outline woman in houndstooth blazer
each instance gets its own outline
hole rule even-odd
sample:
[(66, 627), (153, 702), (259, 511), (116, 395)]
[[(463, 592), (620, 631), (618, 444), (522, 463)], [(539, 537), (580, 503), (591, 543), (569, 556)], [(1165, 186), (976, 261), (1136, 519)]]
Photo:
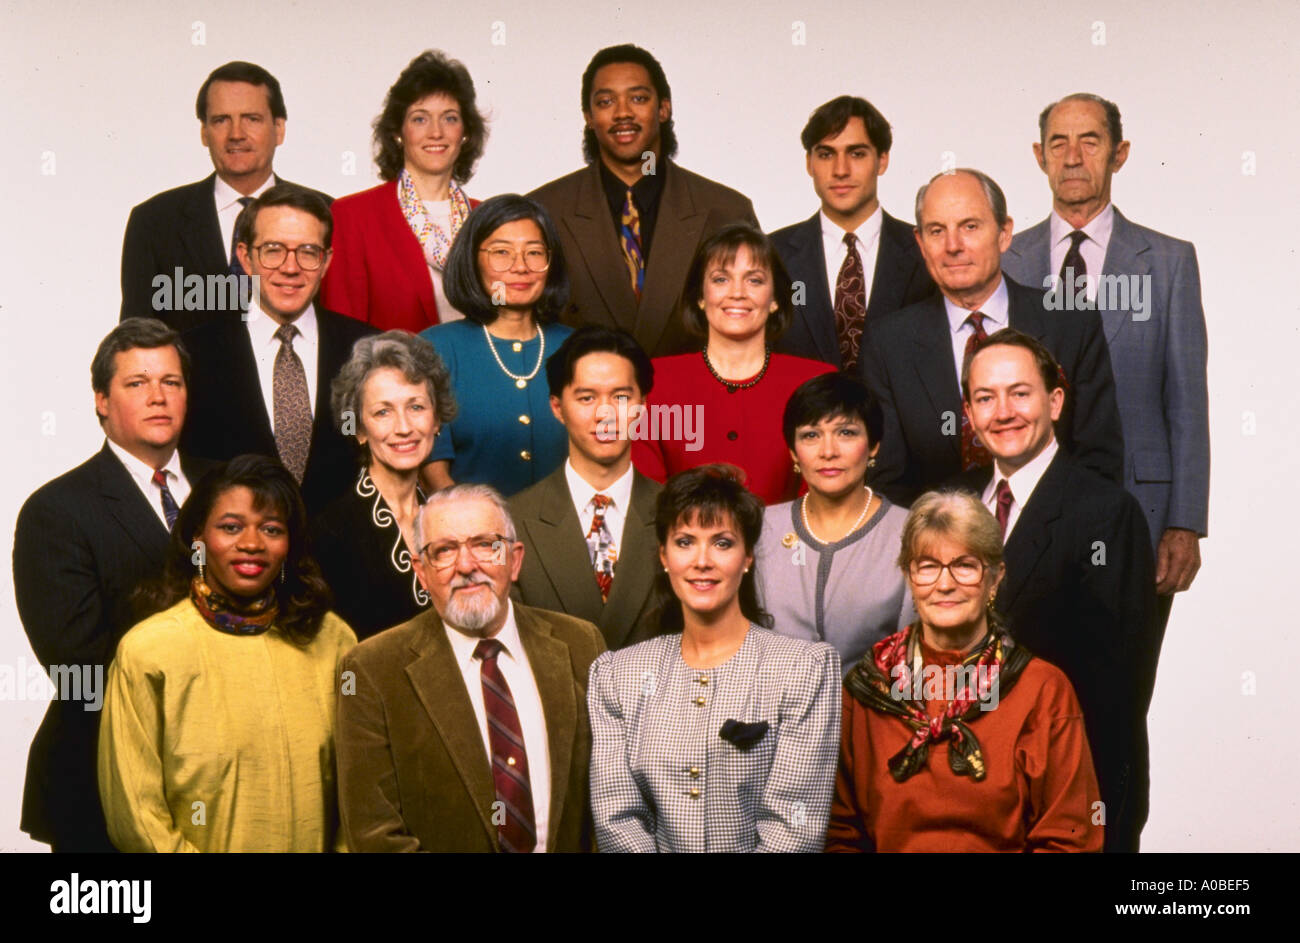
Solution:
[(762, 528), (763, 504), (742, 486), (738, 468), (712, 464), (673, 476), (657, 500), (656, 529), (664, 571), (660, 578), (662, 635), (635, 646), (604, 654), (592, 665), (587, 694), (593, 735), (591, 798), (597, 845), (601, 852), (817, 852), (823, 849), (838, 756), (840, 684), (839, 658), (832, 646), (782, 636), (762, 626), (771, 620), (757, 605), (752, 555)]

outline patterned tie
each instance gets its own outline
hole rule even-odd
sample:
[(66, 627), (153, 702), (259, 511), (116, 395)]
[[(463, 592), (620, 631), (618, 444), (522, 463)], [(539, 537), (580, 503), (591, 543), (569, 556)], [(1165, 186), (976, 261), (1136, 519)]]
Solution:
[(491, 758), (496, 797), (503, 805), (506, 820), (497, 826), (501, 850), (508, 852), (531, 852), (536, 845), (536, 830), (528, 764), (519, 718), (510, 690), (497, 662), (498, 655), (504, 648), (497, 639), (482, 639), (477, 644), (473, 656), (481, 660), (482, 693), (487, 717)]
[(643, 287), (645, 267), (641, 243), (640, 218), (634, 202), (632, 188), (628, 187), (620, 219), (620, 242), (627, 266), (632, 287), (639, 300)]
[[(239, 261), (236, 249), (238, 241), (238, 226), (236, 225), (232, 231), (232, 235), (230, 252), (229, 273), (238, 276), (246, 274), (242, 266)], [(241, 209), (246, 207), (253, 201), (252, 197), (243, 196), (245, 197), (239, 197), (237, 201), (240, 205)]]
[(612, 585), (613, 575), (618, 553), (610, 530), (605, 519), (605, 508), (613, 503), (612, 498), (602, 494), (595, 494), (590, 503), (594, 509), (592, 521), (586, 539), (596, 579), (601, 591), (602, 601), (607, 602)]
[(157, 468), (152, 477), (152, 482), (159, 487), (161, 494), (161, 502), (167, 526), (169, 531), (173, 528), (180, 509), (168, 487), (166, 471)]
[(312, 416), (304, 366), (292, 346), (293, 339), (299, 332), (295, 325), (285, 324), (276, 329), (274, 337), (282, 343), (273, 365), (273, 412), (276, 447), (282, 462), (300, 484), (305, 474), (312, 432)]
[(850, 371), (856, 369), (866, 312), (865, 283), (862, 261), (856, 247), (856, 235), (847, 232), (844, 237), (847, 253), (837, 277), (834, 302), (835, 325), (843, 370)]
[[(1080, 245), (1088, 236), (1081, 230), (1075, 230), (1070, 233), (1071, 244), (1064, 257), (1059, 277), (1065, 282), (1065, 289), (1073, 293), (1076, 283), (1073, 279), (1086, 275), (1087, 271), (1086, 263), (1080, 251)], [(1067, 281), (1067, 269), (1072, 269), (1073, 278)]]
[(1008, 519), (1014, 499), (1007, 480), (1004, 478), (999, 480), (996, 489), (996, 516), (1002, 536), (1005, 542)]
[[(963, 409), (961, 432), (961, 455), (963, 471), (970, 471), (976, 468), (989, 466), (992, 461), (990, 454), (981, 442), (976, 438), (974, 430), (967, 415)], [(977, 344), (988, 336), (983, 326), (984, 315), (980, 312), (973, 312), (965, 321), (974, 327), (973, 333), (968, 336), (965, 347), (963, 363), (971, 356)]]

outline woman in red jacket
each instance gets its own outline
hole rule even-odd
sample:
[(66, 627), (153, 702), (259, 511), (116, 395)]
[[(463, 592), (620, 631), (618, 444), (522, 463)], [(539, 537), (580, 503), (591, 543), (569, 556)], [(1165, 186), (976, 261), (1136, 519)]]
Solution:
[(374, 143), (379, 174), (386, 183), (334, 201), (333, 259), (322, 289), (321, 306), (372, 324), (380, 330), (403, 329), (414, 333), (434, 324), (462, 318), (447, 301), (442, 289), (442, 274), (450, 248), (475, 202), (460, 187), (470, 179), (487, 137), (486, 124), (477, 109), (473, 82), (463, 64), (436, 51), (426, 51), (412, 61), (389, 91), (382, 112), (374, 123)]

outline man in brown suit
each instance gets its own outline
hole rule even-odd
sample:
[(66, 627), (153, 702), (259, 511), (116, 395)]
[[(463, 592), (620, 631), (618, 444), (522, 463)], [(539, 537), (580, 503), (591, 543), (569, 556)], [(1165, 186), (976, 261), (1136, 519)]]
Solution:
[(433, 610), (369, 639), (349, 653), (344, 662), (336, 732), (341, 820), (351, 851), (517, 852), (586, 850), (591, 847), (587, 780), (591, 745), (585, 690), (590, 665), (605, 647), (596, 626), (576, 618), (512, 603), (507, 595), (525, 554), (502, 497), (487, 485), (459, 485), (436, 493), (418, 512), (416, 572), (433, 601)]
[(693, 256), (700, 242), (724, 225), (740, 220), (758, 226), (751, 201), (740, 193), (687, 170), (672, 162), (678, 146), (673, 128), (671, 94), (663, 69), (650, 53), (632, 44), (600, 49), (583, 75), (584, 156), (588, 166), (540, 187), (530, 195), (546, 208), (556, 224), (571, 278), (571, 301), (563, 320), (575, 326), (588, 323), (627, 330), (653, 358), (698, 349), (698, 341), (688, 335), (676, 314), (676, 303)]

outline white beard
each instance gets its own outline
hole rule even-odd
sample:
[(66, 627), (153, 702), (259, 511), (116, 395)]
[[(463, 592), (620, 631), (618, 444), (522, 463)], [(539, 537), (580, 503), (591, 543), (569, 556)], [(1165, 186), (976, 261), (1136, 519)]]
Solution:
[(487, 597), (476, 602), (459, 597), (453, 592), (448, 601), (443, 619), (450, 625), (466, 634), (479, 634), (500, 615), (502, 605), (501, 601), (495, 594), (490, 592)]

